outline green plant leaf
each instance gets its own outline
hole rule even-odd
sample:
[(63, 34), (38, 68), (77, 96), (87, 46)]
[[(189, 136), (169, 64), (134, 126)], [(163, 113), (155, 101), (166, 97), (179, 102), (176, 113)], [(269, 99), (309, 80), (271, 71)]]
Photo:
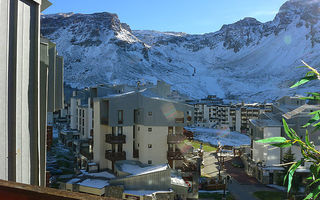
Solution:
[(285, 132), (290, 139), (293, 139), (292, 133), (289, 128), (287, 123), (286, 122), (284, 118), (282, 119)]
[(292, 165), (288, 171), (287, 175), (286, 176), (288, 175), (288, 188), (287, 192), (289, 193), (291, 188), (293, 176), (296, 170), (301, 164), (302, 160), (299, 160), (299, 161)]
[(258, 140), (255, 142), (262, 143), (282, 143), (286, 141), (287, 141), (287, 139), (283, 137), (273, 137), (269, 138)]
[(313, 199), (317, 199), (318, 196), (320, 192), (320, 185), (318, 185), (315, 189), (304, 198), (304, 200), (307, 200), (313, 198)]
[(307, 114), (311, 115), (314, 115), (318, 113), (319, 114), (320, 114), (320, 110), (315, 111)]
[(311, 176), (306, 178), (308, 179), (306, 180), (313, 180), (313, 177)]
[(303, 126), (304, 128), (319, 120), (320, 120), (320, 114), (318, 113), (316, 113), (308, 122), (308, 123)]
[(308, 92), (306, 93), (314, 96), (320, 96), (320, 93), (314, 92)]
[(310, 76), (306, 76), (299, 81), (295, 83), (295, 84), (290, 87), (291, 88), (293, 88), (304, 84), (312, 80), (316, 80), (318, 78), (316, 74)]
[(291, 140), (290, 142), (277, 143), (271, 144), (270, 145), (282, 148), (288, 147), (292, 146)]
[(310, 185), (309, 183), (309, 187), (310, 187), (314, 184), (319, 182), (320, 180), (320, 179), (318, 179), (314, 180)]
[(312, 146), (309, 140), (309, 134), (307, 129), (306, 128), (305, 141), (307, 145), (307, 146), (312, 147)]

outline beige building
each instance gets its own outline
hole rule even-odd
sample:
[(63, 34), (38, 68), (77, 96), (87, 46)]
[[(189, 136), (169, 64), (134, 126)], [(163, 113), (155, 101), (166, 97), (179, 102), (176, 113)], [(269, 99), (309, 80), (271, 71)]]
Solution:
[[(310, 115), (308, 113), (320, 109), (320, 105), (306, 105), (304, 100), (299, 99), (299, 97), (291, 97), (285, 96), (277, 101), (273, 106), (272, 112), (267, 112), (259, 115), (259, 119), (254, 119), (250, 120), (250, 126), (251, 146), (249, 154), (248, 154), (245, 162), (250, 164), (245, 164), (248, 173), (256, 177), (260, 181), (264, 183), (269, 183), (273, 184), (278, 173), (284, 169), (278, 165), (282, 162), (283, 155), (288, 151), (288, 148), (276, 148), (272, 146), (255, 142), (257, 140), (272, 137), (287, 137), (282, 126), (282, 118), (284, 118), (288, 124), (290, 128), (293, 128), (301, 138), (304, 138), (306, 129), (301, 127), (310, 120)], [(319, 131), (315, 132), (317, 133), (310, 134), (310, 140), (314, 142), (315, 146), (319, 149), (320, 148)], [(291, 148), (296, 160), (300, 160), (302, 156), (298, 146), (294, 144)], [(309, 167), (309, 162), (301, 166), (298, 171), (306, 172)], [(312, 127), (308, 127), (309, 131), (311, 131)]]
[(99, 164), (100, 170), (105, 169), (110, 169), (114, 170), (115, 161), (120, 160), (137, 160), (143, 163), (150, 164), (159, 164), (168, 163), (174, 168), (182, 164), (183, 155), (183, 149), (180, 143), (184, 139), (183, 132), (183, 127), (192, 123), (193, 107), (184, 104), (169, 100), (155, 97), (150, 97), (145, 89), (138, 92), (129, 92), (124, 94), (114, 95), (103, 98), (96, 98), (94, 101), (94, 115), (93, 154), (94, 162)]

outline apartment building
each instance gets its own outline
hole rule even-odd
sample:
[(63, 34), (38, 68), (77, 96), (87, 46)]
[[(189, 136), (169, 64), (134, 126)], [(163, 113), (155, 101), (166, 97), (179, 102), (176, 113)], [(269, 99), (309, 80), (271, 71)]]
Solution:
[[(320, 105), (312, 105), (306, 104), (305, 100), (302, 100), (297, 97), (291, 97), (285, 96), (280, 99), (273, 105), (272, 112), (267, 112), (260, 114), (258, 119), (250, 119), (250, 128), (251, 144), (250, 151), (246, 158), (247, 167), (246, 168), (248, 173), (256, 177), (260, 181), (264, 183), (269, 183), (273, 184), (278, 173), (284, 169), (278, 166), (280, 164), (284, 154), (288, 151), (288, 148), (275, 148), (269, 145), (257, 143), (254, 141), (261, 139), (272, 137), (287, 137), (282, 126), (282, 118), (284, 118), (288, 124), (290, 128), (293, 128), (301, 138), (304, 138), (306, 129), (301, 127), (310, 120), (310, 115), (308, 113), (320, 109)], [(310, 134), (310, 140), (313, 141), (317, 148), (320, 149), (320, 141), (318, 136), (320, 131), (315, 132), (317, 133)], [(298, 160), (302, 158), (298, 145), (292, 145), (291, 150), (295, 155), (295, 159)], [(308, 172), (308, 164), (307, 164), (301, 166), (296, 172)], [(312, 127), (308, 127), (308, 131), (312, 132), (313, 131)]]
[[(40, 12), (52, 4), (46, 0), (19, 0), (15, 1), (9, 0), (2, 0), (0, 6), (0, 12), (1, 24), (0, 28), (1, 36), (0, 42), (2, 46), (0, 57), (2, 73), (0, 93), (2, 92), (1, 98), (3, 115), (0, 120), (2, 132), (1, 137), (0, 162), (0, 179), (14, 181), (29, 184), (45, 186), (46, 181), (45, 167), (46, 165), (46, 154), (47, 112), (52, 104), (48, 93), (58, 87), (56, 84), (49, 84), (50, 70), (50, 44), (46, 41), (40, 38)], [(58, 73), (60, 75), (63, 65)], [(63, 86), (63, 78), (61, 82)]]
[(249, 129), (249, 120), (252, 119), (257, 119), (259, 115), (265, 112), (271, 112), (272, 110), (272, 104), (270, 103), (261, 104), (257, 103), (249, 104), (240, 103), (231, 106), (230, 111), (231, 121), (231, 125), (230, 129), (236, 131), (244, 133), (247, 133)]
[(264, 104), (260, 104), (256, 103), (252, 104), (246, 104), (242, 103), (236, 104), (225, 104), (221, 98), (218, 98), (214, 95), (209, 95), (207, 98), (198, 100), (191, 100), (185, 101), (189, 104), (194, 106), (194, 117), (195, 125), (199, 127), (213, 128), (222, 129), (229, 129), (232, 131), (236, 131), (241, 132), (246, 134), (249, 129), (249, 119), (257, 119), (259, 115), (264, 112), (271, 112), (272, 104), (268, 103)]
[(158, 164), (169, 163), (172, 168), (182, 165), (183, 153), (184, 149), (181, 143), (184, 139), (183, 132), (183, 127), (192, 123), (193, 107), (188, 105), (170, 100), (157, 97), (152, 97), (147, 89), (139, 91), (136, 91), (94, 99), (94, 113), (93, 156), (94, 162), (98, 163), (100, 170), (105, 169), (114, 169), (115, 162), (119, 160), (137, 160), (143, 163), (150, 164)]

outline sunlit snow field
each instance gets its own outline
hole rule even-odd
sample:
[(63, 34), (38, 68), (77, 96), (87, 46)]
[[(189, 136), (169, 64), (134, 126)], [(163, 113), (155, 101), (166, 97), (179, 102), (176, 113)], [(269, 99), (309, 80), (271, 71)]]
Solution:
[(218, 145), (218, 144), (220, 140), (221, 145), (237, 146), (236, 147), (243, 145), (249, 145), (250, 143), (250, 137), (247, 136), (238, 132), (232, 132), (224, 130), (215, 129), (198, 127), (196, 128), (185, 128), (188, 130), (192, 131), (194, 134), (194, 139), (200, 141), (207, 143), (209, 143), (212, 145)]

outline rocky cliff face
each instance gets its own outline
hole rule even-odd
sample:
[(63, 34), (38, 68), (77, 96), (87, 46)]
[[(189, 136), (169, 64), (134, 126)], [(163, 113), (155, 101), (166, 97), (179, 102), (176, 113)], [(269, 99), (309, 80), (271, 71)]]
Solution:
[(223, 98), (250, 101), (257, 101), (272, 100), (284, 95), (319, 89), (319, 84), (314, 83), (310, 88), (302, 88), (298, 90), (291, 90), (287, 87), (303, 75), (305, 71), (295, 68), (301, 65), (301, 58), (315, 67), (320, 65), (320, 4), (318, 0), (291, 0), (282, 5), (273, 21), (262, 23), (253, 18), (245, 18), (233, 24), (223, 26), (219, 31), (200, 35), (195, 35), (173, 32), (163, 32), (143, 30), (131, 30), (129, 25), (120, 22), (117, 15), (109, 13), (81, 14), (68, 13), (64, 14), (43, 15), (41, 20), (42, 24), (41, 30), (43, 35), (56, 42), (58, 50), (65, 58), (65, 82), (74, 87), (84, 87), (104, 83), (123, 83), (134, 84), (138, 81), (145, 82), (149, 81), (154, 82), (158, 79), (163, 80), (173, 85), (174, 89), (196, 98), (202, 97), (208, 94), (216, 94)]

